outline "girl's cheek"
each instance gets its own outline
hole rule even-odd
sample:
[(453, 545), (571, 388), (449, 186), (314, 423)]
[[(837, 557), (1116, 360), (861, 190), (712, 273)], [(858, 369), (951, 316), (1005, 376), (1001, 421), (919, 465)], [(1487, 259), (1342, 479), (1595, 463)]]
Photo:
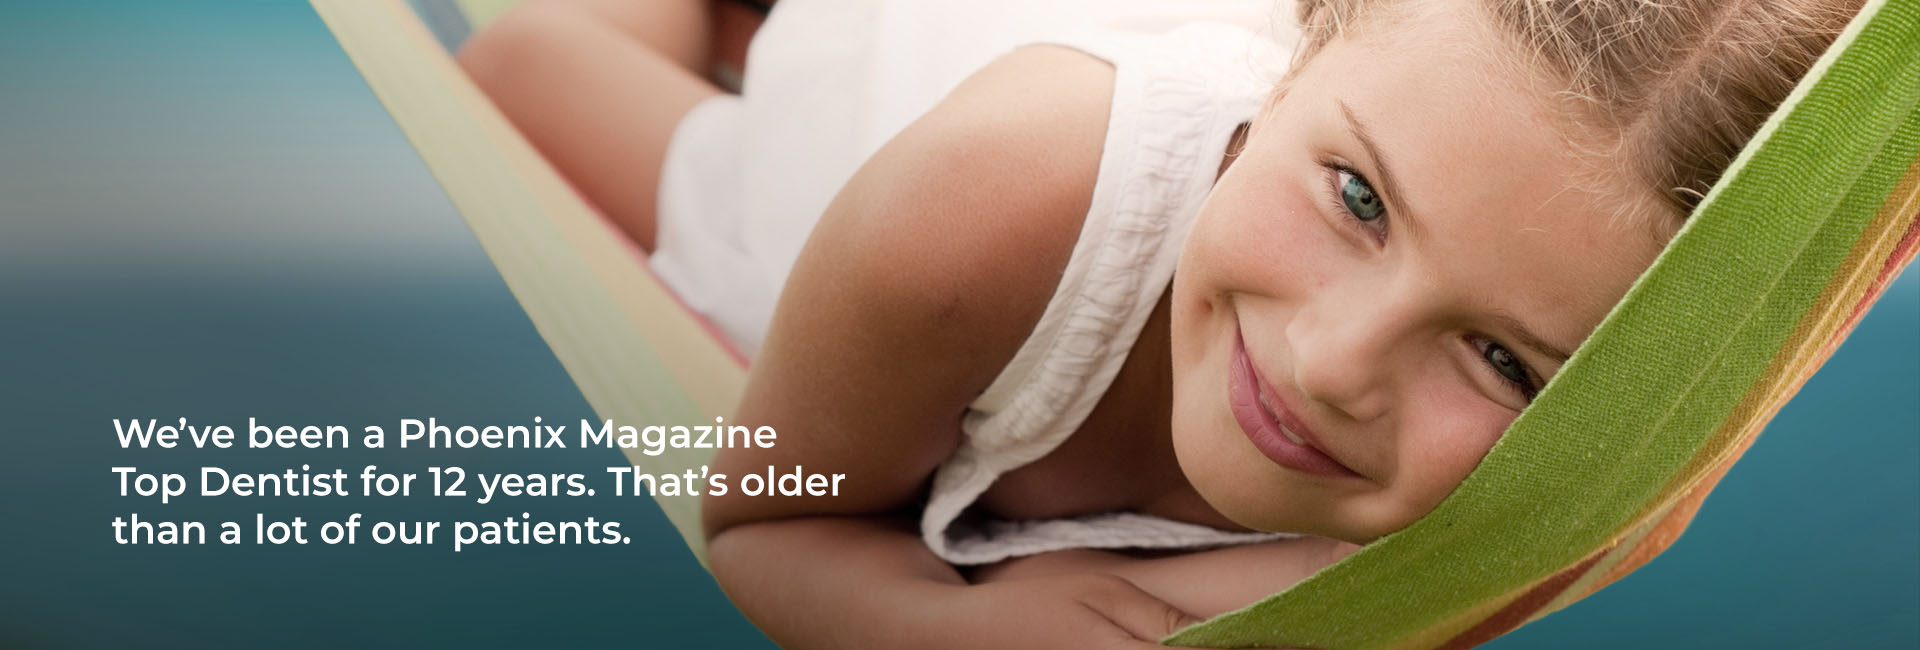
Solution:
[[(1218, 272), (1224, 290), (1263, 294), (1274, 294), (1278, 285), (1313, 281), (1320, 276), (1313, 263), (1317, 256), (1314, 249), (1325, 244), (1326, 228), (1311, 195), (1291, 177), (1259, 187), (1241, 186), (1223, 189), (1197, 224), (1193, 236), (1199, 238), (1196, 258)], [(1276, 178), (1262, 173), (1263, 178)]]
[(1412, 431), (1425, 432), (1423, 438), (1412, 441), (1419, 448), (1412, 456), (1420, 459), (1425, 466), (1420, 472), (1431, 477), (1433, 493), (1428, 498), (1434, 503), (1449, 494), (1481, 460), (1513, 420), (1512, 411), (1494, 404), (1467, 385), (1453, 386), (1443, 394), (1435, 394), (1429, 408), (1414, 416), (1412, 423), (1431, 422), (1441, 426), (1413, 426)]

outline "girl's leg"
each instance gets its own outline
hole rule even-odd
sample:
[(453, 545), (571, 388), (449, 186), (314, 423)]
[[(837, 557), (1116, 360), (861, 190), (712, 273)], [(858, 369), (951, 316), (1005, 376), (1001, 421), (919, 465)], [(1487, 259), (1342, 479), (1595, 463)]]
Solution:
[(725, 90), (737, 93), (744, 70), (747, 49), (774, 0), (544, 0), (548, 2), (566, 2), (598, 17)]
[(725, 71), (734, 77), (730, 80), (736, 89), (745, 70), (748, 47), (773, 4), (773, 0), (714, 0), (712, 34), (716, 63), (715, 74)]
[(713, 0), (541, 0), (550, 3), (566, 3), (598, 18), (677, 63), (682, 67), (698, 74), (704, 74), (711, 67), (714, 36)]
[[(657, 186), (666, 146), (680, 119), (696, 104), (720, 91), (684, 66), (678, 59), (637, 39), (621, 27), (579, 4), (533, 2), (514, 8), (473, 36), (458, 54), (460, 63), (501, 110), (553, 165), (649, 253), (655, 247)], [(640, 0), (629, 5), (665, 9), (664, 5), (687, 4), (699, 10), (695, 17), (707, 16), (701, 0)], [(674, 33), (663, 24), (662, 33)]]

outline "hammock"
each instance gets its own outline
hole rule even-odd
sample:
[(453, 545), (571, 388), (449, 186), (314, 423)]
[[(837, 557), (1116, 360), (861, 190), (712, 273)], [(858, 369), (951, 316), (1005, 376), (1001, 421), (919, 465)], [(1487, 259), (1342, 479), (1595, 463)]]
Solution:
[[(1173, 645), (1424, 649), (1472, 647), (1567, 605), (1642, 566), (1676, 540), (1704, 498), (1769, 420), (1837, 346), (1920, 246), (1920, 0), (1871, 0), (1711, 190), (1672, 243), (1463, 483), (1428, 516), (1260, 602), (1182, 630), (1163, 641)], [(640, 252), (557, 175), (459, 70), (445, 50), (512, 0), (312, 0), (318, 12), (446, 190), (534, 324), (600, 417), (628, 423), (701, 423), (731, 412), (744, 387), (745, 361), (652, 277)], [(698, 497), (659, 497), (659, 505), (704, 564)], [(675, 451), (655, 457), (627, 450), (638, 471), (673, 473), (711, 462), (711, 451)]]

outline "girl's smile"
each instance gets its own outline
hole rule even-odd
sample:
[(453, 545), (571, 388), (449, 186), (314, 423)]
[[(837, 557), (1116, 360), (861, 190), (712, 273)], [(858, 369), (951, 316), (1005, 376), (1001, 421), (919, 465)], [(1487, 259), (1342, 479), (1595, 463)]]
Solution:
[(1228, 377), (1229, 397), (1235, 418), (1254, 446), (1276, 463), (1306, 473), (1330, 477), (1365, 478), (1329, 454), (1322, 437), (1296, 416), (1285, 399), (1277, 396), (1273, 387), (1260, 377), (1245, 349), (1244, 342), (1236, 330), (1234, 355)]

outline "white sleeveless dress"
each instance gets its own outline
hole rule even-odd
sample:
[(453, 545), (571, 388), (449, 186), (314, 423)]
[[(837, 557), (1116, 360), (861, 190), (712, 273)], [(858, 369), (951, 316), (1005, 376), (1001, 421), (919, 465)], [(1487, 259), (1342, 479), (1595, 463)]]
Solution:
[(1107, 389), (1169, 280), (1190, 223), (1210, 188), (1231, 134), (1258, 111), (1298, 37), (1287, 7), (1268, 0), (985, 0), (782, 0), (754, 39), (742, 95), (717, 97), (697, 106), (676, 129), (661, 177), (658, 247), (650, 263), (664, 282), (751, 357), (758, 351), (779, 292), (806, 237), (831, 198), (867, 157), (974, 71), (1017, 46), (1044, 42), (1074, 48), (1112, 63), (1117, 74), (1106, 140), (1088, 215), (1063, 277), (1035, 330), (964, 418), (962, 443), (937, 471), (921, 524), (930, 550), (954, 564), (978, 564), (1063, 548), (1194, 548), (1271, 540), (1281, 535), (1231, 532), (1134, 513), (1113, 513), (1060, 520), (1012, 522), (986, 520), (968, 509), (999, 475), (1044, 456), (1075, 431)]

